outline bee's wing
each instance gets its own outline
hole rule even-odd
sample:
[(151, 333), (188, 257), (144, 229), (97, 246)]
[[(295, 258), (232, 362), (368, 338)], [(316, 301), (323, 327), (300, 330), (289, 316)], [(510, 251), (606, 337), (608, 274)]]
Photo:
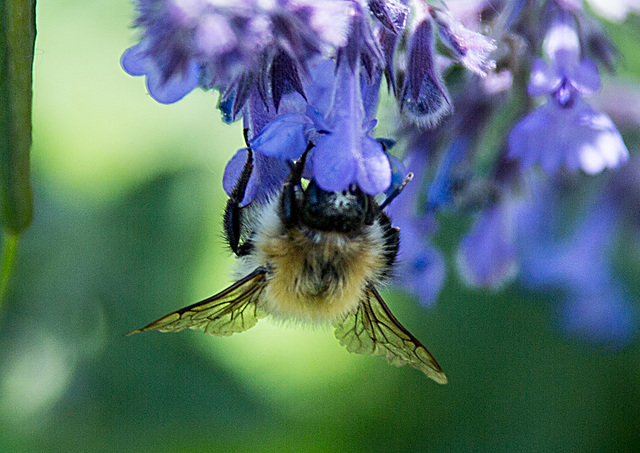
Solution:
[(176, 332), (186, 328), (197, 329), (203, 329), (207, 334), (226, 336), (247, 330), (255, 325), (258, 319), (266, 315), (257, 303), (266, 283), (264, 268), (259, 268), (219, 293), (201, 301), (173, 312), (141, 328), (126, 334), (130, 335), (144, 331)]
[(385, 357), (395, 366), (410, 365), (424, 372), (428, 377), (441, 384), (447, 384), (447, 379), (441, 368), (435, 359), (421, 343), (408, 331), (400, 323), (391, 312), (375, 287), (370, 285), (357, 310), (335, 325), (335, 334), (340, 343), (351, 352), (374, 355)]

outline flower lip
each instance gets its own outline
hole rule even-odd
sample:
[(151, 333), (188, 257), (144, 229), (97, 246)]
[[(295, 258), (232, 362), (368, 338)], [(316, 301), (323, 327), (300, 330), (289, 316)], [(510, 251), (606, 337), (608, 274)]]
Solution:
[(121, 57), (121, 66), (127, 73), (133, 76), (145, 76), (147, 89), (150, 95), (157, 101), (164, 104), (170, 104), (176, 102), (181, 99), (198, 86), (200, 74), (200, 67), (194, 59), (190, 60), (183, 71), (178, 71), (168, 76), (158, 65), (156, 60), (149, 54), (149, 44), (146, 40), (126, 50)]

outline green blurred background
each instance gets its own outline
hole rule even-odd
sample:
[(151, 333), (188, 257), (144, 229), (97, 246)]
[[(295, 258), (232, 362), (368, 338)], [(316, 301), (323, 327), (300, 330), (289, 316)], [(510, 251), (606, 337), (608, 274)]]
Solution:
[[(381, 359), (347, 354), (329, 331), (280, 326), (265, 319), (247, 333), (221, 339), (190, 331), (175, 335), (145, 334), (127, 338), (122, 335), (172, 310), (217, 292), (230, 282), (233, 261), (221, 238), (221, 215), (226, 198), (220, 186), (224, 164), (242, 143), (240, 125), (222, 125), (214, 94), (197, 91), (175, 105), (163, 106), (148, 97), (141, 78), (128, 77), (119, 67), (120, 54), (134, 42), (132, 3), (124, 0), (42, 0), (38, 6), (38, 38), (36, 43), (33, 158), (36, 210), (34, 223), (22, 238), (12, 287), (0, 314), (0, 452), (68, 451), (143, 452), (205, 451), (344, 452), (367, 451), (640, 451), (640, 348), (637, 341), (617, 352), (567, 338), (554, 326), (560, 294), (531, 295), (513, 284), (499, 294), (464, 289), (452, 272), (435, 308), (425, 309), (405, 294), (385, 292), (394, 313), (426, 344), (446, 370), (451, 384), (439, 387), (414, 369), (390, 367)], [(627, 58), (622, 74), (636, 84), (639, 80), (640, 21), (635, 16), (621, 29), (611, 28)], [(439, 239), (445, 250), (469, 223), (448, 217)], [(637, 297), (637, 267), (626, 279)]]

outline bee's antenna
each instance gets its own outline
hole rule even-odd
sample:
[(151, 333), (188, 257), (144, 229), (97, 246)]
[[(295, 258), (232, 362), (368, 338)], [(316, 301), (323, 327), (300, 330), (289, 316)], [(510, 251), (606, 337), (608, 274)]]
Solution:
[(413, 173), (408, 173), (401, 184), (379, 205), (378, 209), (378, 213), (382, 212), (399, 194), (403, 191), (406, 186), (412, 179), (414, 175)]

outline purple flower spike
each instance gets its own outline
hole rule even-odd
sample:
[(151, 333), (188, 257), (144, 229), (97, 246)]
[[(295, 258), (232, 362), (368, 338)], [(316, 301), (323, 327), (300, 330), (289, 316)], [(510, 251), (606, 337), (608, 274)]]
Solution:
[[(175, 85), (192, 88), (192, 81), (206, 89), (216, 88), (223, 92), (235, 89), (238, 93), (230, 118), (234, 120), (247, 98), (242, 95), (247, 83), (261, 82), (259, 88), (266, 103), (271, 95), (276, 106), (290, 88), (301, 91), (300, 69), (304, 73), (311, 58), (323, 54), (333, 54), (346, 43), (355, 3), (347, 0), (335, 0), (319, 2), (312, 0), (283, 0), (267, 2), (256, 0), (220, 1), (198, 0), (135, 0), (139, 14), (135, 24), (142, 29), (142, 43), (146, 60), (144, 74), (147, 75), (152, 94), (163, 102), (177, 97)], [(271, 90), (267, 89), (266, 69), (272, 67)], [(130, 67), (140, 66), (131, 62)], [(198, 67), (199, 73), (193, 71)], [(165, 95), (163, 89), (170, 93)]]
[(486, 286), (494, 288), (498, 288), (515, 276), (517, 271), (517, 267), (512, 216), (509, 206), (503, 203), (492, 207), (480, 214), (471, 232), (464, 238), (458, 251), (457, 260), (458, 267), (467, 284), (474, 286)]
[(436, 22), (441, 40), (454, 54), (458, 61), (463, 64), (466, 68), (483, 77), (490, 71), (496, 68), (496, 62), (488, 57), (497, 47), (493, 39), (470, 30), (465, 27), (447, 13), (438, 9), (432, 8), (432, 16)]
[(184, 72), (175, 72), (168, 79), (157, 63), (149, 54), (147, 43), (144, 41), (139, 44), (128, 49), (123, 54), (121, 60), (121, 65), (126, 72), (133, 76), (146, 76), (146, 84), (149, 94), (157, 101), (164, 104), (171, 104), (181, 99), (198, 86), (200, 70), (199, 66), (195, 60), (192, 60), (187, 64)]
[(427, 16), (416, 27), (410, 39), (407, 66), (407, 71), (400, 97), (400, 104), (401, 112), (406, 112), (417, 125), (423, 127), (433, 127), (439, 122), (441, 118), (451, 112), (451, 104), (445, 87), (436, 71), (434, 55), (433, 35), (431, 21)]

